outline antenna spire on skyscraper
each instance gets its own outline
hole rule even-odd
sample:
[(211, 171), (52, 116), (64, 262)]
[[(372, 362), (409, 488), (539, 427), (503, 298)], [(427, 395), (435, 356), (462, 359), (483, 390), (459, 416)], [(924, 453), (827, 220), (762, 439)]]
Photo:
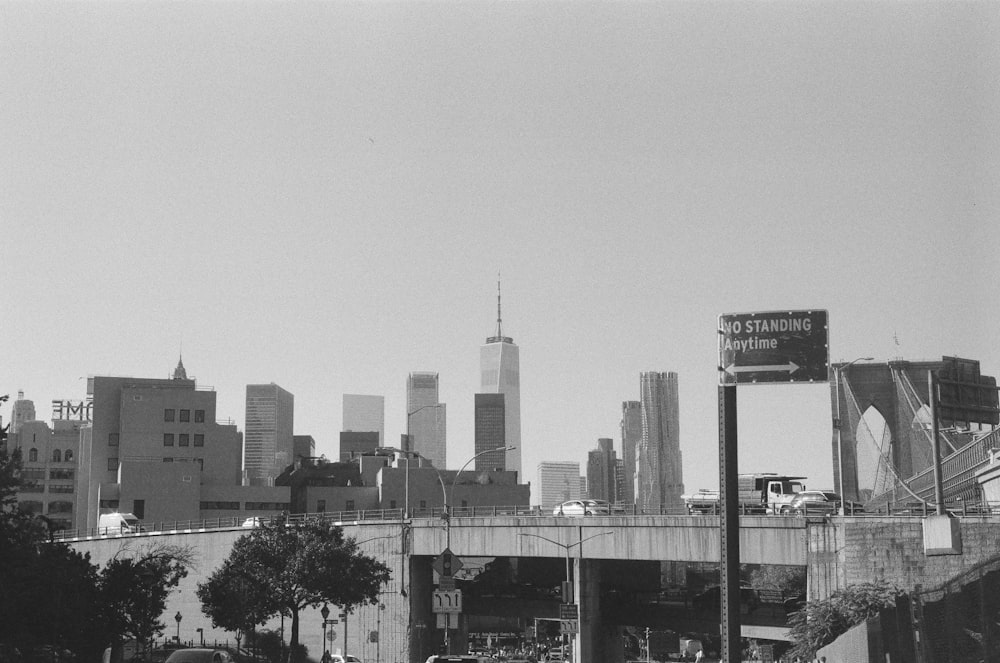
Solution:
[(496, 337), (502, 337), (501, 322), (501, 286), (500, 273), (498, 270), (497, 293), (497, 326)]

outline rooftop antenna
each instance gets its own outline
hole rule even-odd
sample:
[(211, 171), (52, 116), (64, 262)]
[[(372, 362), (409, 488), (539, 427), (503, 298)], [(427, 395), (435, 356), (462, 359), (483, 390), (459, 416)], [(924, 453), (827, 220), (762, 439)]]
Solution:
[(497, 293), (497, 326), (496, 337), (502, 337), (501, 322), (501, 290), (500, 273), (498, 270)]

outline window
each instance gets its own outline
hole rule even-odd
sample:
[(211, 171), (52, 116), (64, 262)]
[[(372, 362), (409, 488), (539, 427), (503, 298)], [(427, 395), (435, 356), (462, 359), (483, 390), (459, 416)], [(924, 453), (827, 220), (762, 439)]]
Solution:
[(49, 473), (49, 478), (52, 479), (70, 480), (74, 479), (74, 470), (70, 469), (51, 469)]
[(175, 419), (175, 409), (164, 409), (164, 422), (173, 422)]
[(200, 510), (240, 510), (240, 504), (238, 501), (234, 502), (224, 501), (204, 501), (200, 503)]
[(324, 499), (320, 499), (318, 500), (317, 501), (317, 512), (322, 513), (326, 511), (326, 500)]
[(50, 484), (48, 487), (50, 493), (74, 493), (74, 486), (71, 484)]
[(71, 513), (73, 504), (68, 501), (54, 501), (49, 504), (48, 513)]
[(163, 462), (167, 463), (171, 463), (175, 460), (171, 457), (164, 457), (163, 460)]
[(420, 508), (427, 508), (427, 504), (426, 500), (420, 500)]
[(30, 448), (28, 458), (29, 462), (38, 462), (38, 450), (35, 448)]
[(140, 520), (144, 518), (144, 499), (137, 499), (133, 501), (133, 506), (132, 513)]
[(390, 509), (395, 509), (397, 508), (397, 504), (396, 500), (390, 500)]
[(180, 409), (180, 422), (190, 422), (190, 409)]
[(119, 466), (119, 459), (115, 457), (111, 458), (108, 458), (108, 464), (107, 466), (109, 471), (117, 471)]
[(108, 442), (109, 446), (119, 446), (120, 437), (119, 433), (109, 433), (108, 438)]
[(186, 433), (179, 434), (178, 446), (185, 447), (190, 446), (190, 435)]
[(345, 510), (350, 511), (356, 510), (355, 509), (355, 501), (353, 500), (346, 500), (345, 509)]
[(64, 453), (64, 461), (66, 462), (70, 462), (72, 461), (74, 456), (73, 451), (72, 449), (67, 449)]
[(204, 434), (194, 434), (194, 447), (204, 447)]
[(163, 438), (163, 445), (171, 447), (174, 446), (174, 433), (164, 433)]
[(119, 500), (99, 500), (99, 508), (112, 509), (118, 510), (119, 506)]
[(54, 449), (52, 453), (52, 461), (55, 462), (60, 462), (62, 461), (62, 457), (61, 452), (59, 449)]
[(205, 410), (200, 410), (196, 409), (194, 412), (194, 423), (204, 423), (205, 419)]

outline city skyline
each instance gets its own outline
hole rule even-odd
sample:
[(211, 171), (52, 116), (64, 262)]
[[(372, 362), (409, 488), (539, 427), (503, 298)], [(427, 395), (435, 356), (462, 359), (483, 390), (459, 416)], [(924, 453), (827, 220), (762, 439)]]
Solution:
[[(693, 491), (718, 481), (717, 326), (719, 314), (816, 308), (829, 311), (831, 361), (964, 358), (980, 360), (984, 375), (1000, 375), (995, 251), (1000, 242), (999, 29), (989, 3), (733, 3), (289, 4), (235, 3), (6, 4), (0, 6), (0, 49), (10, 103), (0, 106), (1, 293), (0, 395), (23, 391), (46, 421), (52, 400), (84, 398), (87, 375), (167, 377), (182, 350), (188, 374), (216, 390), (218, 416), (243, 422), (245, 385), (275, 382), (295, 394), (295, 433), (313, 435), (317, 453), (336, 459), (343, 394), (384, 394), (386, 442), (395, 445), (405, 430), (405, 377), (416, 369), (438, 372), (448, 413), (448, 463), (458, 467), (473, 455), (474, 396), (481, 388), (479, 347), (495, 328), (495, 281), (503, 273), (504, 323), (520, 347), (522, 481), (544, 460), (585, 462), (595, 439), (611, 436), (620, 450), (621, 403), (640, 398), (637, 377), (645, 371), (677, 372), (685, 487)], [(830, 386), (820, 384), (739, 388), (740, 470), (807, 475), (809, 487), (833, 488)]]

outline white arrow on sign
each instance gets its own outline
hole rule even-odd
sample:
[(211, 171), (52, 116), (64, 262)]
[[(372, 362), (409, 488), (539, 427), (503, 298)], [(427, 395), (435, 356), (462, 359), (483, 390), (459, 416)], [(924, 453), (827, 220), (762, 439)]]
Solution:
[(734, 364), (726, 367), (725, 371), (732, 375), (739, 373), (764, 372), (785, 371), (793, 373), (801, 367), (790, 360), (787, 364), (751, 366), (737, 366)]

